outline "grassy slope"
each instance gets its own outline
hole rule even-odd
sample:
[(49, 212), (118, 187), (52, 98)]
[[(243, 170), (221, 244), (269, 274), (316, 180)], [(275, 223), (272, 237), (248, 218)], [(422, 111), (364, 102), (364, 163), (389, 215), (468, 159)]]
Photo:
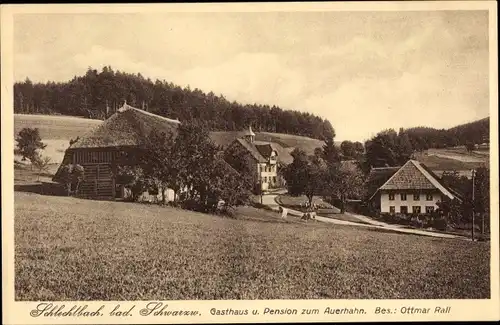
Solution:
[(24, 127), (39, 128), (42, 140), (48, 139), (55, 140), (63, 140), (67, 141), (78, 136), (82, 136), (92, 128), (102, 123), (102, 121), (82, 118), (63, 116), (37, 115), (14, 114), (14, 136)]
[(363, 299), (426, 298), (487, 298), (489, 294), (489, 247), (487, 243), (473, 243), (464, 241), (437, 239), (403, 234), (387, 233), (353, 227), (235, 220), (168, 208), (130, 203), (95, 201), (15, 192), (15, 236), (16, 300), (97, 300), (258, 299), (359, 298)]
[[(324, 143), (323, 141), (302, 136), (292, 135), (278, 133), (260, 132), (256, 132), (256, 141), (265, 141), (279, 143), (282, 147), (287, 148), (291, 151), (293, 148), (298, 147), (302, 149), (307, 153), (312, 154), (315, 148), (322, 147)], [(245, 133), (241, 131), (216, 131), (211, 133), (211, 139), (217, 143), (224, 146), (228, 145), (237, 138), (242, 136)]]

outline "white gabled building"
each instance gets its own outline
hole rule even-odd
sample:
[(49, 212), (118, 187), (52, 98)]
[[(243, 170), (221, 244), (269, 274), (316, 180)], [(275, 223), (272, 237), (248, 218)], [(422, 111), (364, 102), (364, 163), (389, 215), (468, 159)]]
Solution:
[(421, 214), (430, 213), (438, 208), (437, 203), (442, 201), (446, 198), (452, 200), (456, 198), (459, 199), (454, 191), (444, 186), (437, 175), (436, 175), (424, 165), (415, 160), (410, 160), (394, 172), (371, 196), (369, 200), (376, 209), (381, 213)]

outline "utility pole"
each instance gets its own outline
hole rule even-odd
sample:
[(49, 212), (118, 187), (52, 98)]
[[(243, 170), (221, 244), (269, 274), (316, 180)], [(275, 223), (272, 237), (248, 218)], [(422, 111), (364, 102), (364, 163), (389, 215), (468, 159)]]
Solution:
[(472, 170), (472, 241), (474, 241), (475, 221), (475, 208), (474, 210), (475, 201), (474, 203), (475, 197), (475, 172), (476, 172), (473, 168)]
[(260, 180), (259, 184), (260, 188), (260, 197), (261, 201), (260, 199), (261, 202), (259, 203), (263, 204), (263, 191), (262, 184), (263, 186), (262, 180), (262, 176), (260, 176)]

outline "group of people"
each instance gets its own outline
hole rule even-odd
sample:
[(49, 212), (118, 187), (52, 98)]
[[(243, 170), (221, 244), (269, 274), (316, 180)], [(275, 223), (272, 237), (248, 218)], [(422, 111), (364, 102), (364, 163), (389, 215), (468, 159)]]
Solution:
[[(316, 213), (315, 211), (310, 211), (312, 212), (306, 212), (301, 216), (301, 220), (305, 220), (305, 221), (313, 219), (315, 219)], [(286, 218), (288, 213), (288, 209), (280, 206), (279, 209), (280, 214), (281, 212), (281, 218)]]
[(317, 203), (312, 203), (312, 205), (308, 202), (310, 201), (306, 201), (301, 204), (301, 208), (304, 208), (309, 210), (316, 211), (318, 209), (318, 205), (315, 204)]

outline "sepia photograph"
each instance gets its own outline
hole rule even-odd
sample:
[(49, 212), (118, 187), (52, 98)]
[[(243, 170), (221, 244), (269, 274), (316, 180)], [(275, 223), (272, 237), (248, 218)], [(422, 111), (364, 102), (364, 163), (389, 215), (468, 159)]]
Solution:
[[(97, 309), (72, 306), (69, 301), (152, 301), (139, 314), (163, 311), (161, 301), (278, 300), (315, 300), (494, 299), (498, 294), (492, 283), (492, 241), (498, 242), (497, 183), (497, 154), (490, 146), (491, 134), (497, 137), (497, 121), (490, 121), (492, 104), (491, 17), (489, 10), (263, 10), (251, 11), (172, 10), (63, 12), (37, 11), (12, 14), (12, 86), (9, 91), (11, 158), (1, 163), (13, 165), (13, 247), (13, 294), (16, 302), (38, 302), (30, 316), (67, 314), (88, 316)], [(430, 315), (451, 313), (447, 304), (427, 308), (411, 304), (387, 313)], [(366, 308), (318, 309), (321, 314), (367, 314)], [(249, 310), (216, 307), (209, 315), (248, 315)], [(295, 313), (270, 307), (263, 310), (264, 315)], [(2, 100), (2, 129), (6, 122), (6, 104)], [(128, 313), (118, 307), (112, 312)]]

